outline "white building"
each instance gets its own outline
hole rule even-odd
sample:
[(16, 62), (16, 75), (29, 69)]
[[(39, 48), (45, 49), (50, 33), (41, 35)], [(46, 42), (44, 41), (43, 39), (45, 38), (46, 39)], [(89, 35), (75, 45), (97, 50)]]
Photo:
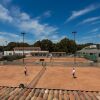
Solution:
[(66, 56), (66, 52), (51, 52), (52, 56), (55, 57), (65, 57)]
[(77, 51), (77, 55), (83, 57), (85, 56), (83, 55), (91, 56), (92, 57), (96, 57), (99, 62), (100, 60), (100, 48), (97, 47), (97, 45), (92, 45), (88, 46), (79, 51)]
[[(24, 52), (24, 55), (31, 55), (32, 54), (34, 56), (47, 56), (49, 53), (49, 51), (41, 51), (41, 48), (39, 47), (23, 47), (25, 48), (21, 47), (15, 47), (13, 51), (4, 51), (4, 56), (9, 55), (23, 55)], [(24, 51), (23, 52), (23, 50), (24, 50)]]
[(3, 54), (3, 52), (0, 52), (0, 58), (2, 58)]
[[(16, 47), (12, 50), (14, 51), (4, 51), (4, 56), (9, 55), (23, 55), (23, 54), (27, 56), (31, 56), (29, 55), (36, 56), (48, 56), (49, 55), (49, 51), (42, 51), (40, 47), (23, 47), (25, 48), (21, 47)], [(51, 52), (52, 56), (55, 57), (60, 57), (61, 56), (62, 57), (66, 56), (66, 52)], [(24, 53), (23, 51), (24, 49)]]

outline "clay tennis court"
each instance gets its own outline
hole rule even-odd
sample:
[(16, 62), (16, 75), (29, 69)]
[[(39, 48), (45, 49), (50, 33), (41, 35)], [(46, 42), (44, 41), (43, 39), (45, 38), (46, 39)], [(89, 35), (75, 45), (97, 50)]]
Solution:
[[(61, 67), (63, 66), (59, 67), (58, 66), (52, 67), (48, 66), (43, 75), (42, 74), (36, 85), (37, 88), (43, 88), (58, 89), (62, 89), (79, 90), (99, 90), (100, 92), (100, 68), (94, 67), (79, 67), (76, 69), (77, 73), (77, 78), (75, 79), (73, 79), (71, 75), (72, 69), (72, 67)], [(24, 83), (27, 86), (41, 70), (42, 68), (42, 66), (28, 66), (28, 76), (25, 76), (23, 72), (23, 66), (15, 66), (8, 65), (4, 66), (0, 66), (0, 86), (19, 86), (20, 83)]]
[(72, 73), (72, 68), (70, 67), (67, 68), (63, 67), (57, 67), (51, 68), (53, 67), (48, 67), (46, 71), (39, 81), (36, 87), (40, 88), (44, 87), (42, 88), (59, 89), (59, 88), (61, 89), (76, 90), (100, 90), (100, 68), (95, 68), (87, 67), (89, 68), (83, 67), (85, 68), (80, 67), (76, 68), (77, 75), (76, 73), (77, 78), (75, 79), (73, 79), (71, 73), (72, 75), (71, 71)]
[(11, 65), (8, 65), (4, 66), (0, 66), (0, 86), (19, 86), (20, 83), (24, 83), (25, 85), (29, 84), (34, 77), (39, 73), (37, 72), (41, 72), (39, 71), (43, 68), (38, 66), (36, 67), (28, 66), (27, 71), (28, 69), (28, 74), (26, 77), (24, 74), (24, 66), (20, 65), (22, 66), (18, 66), (14, 65), (13, 66)]
[[(50, 58), (44, 57), (29, 57), (25, 58), (25, 60), (26, 64), (28, 62), (37, 62), (41, 60), (39, 59), (44, 59), (46, 63), (47, 62), (50, 62)], [(73, 62), (74, 61), (74, 57), (53, 57), (52, 60), (54, 62)], [(84, 58), (80, 58), (76, 57), (76, 62), (88, 62), (90, 61)], [(18, 61), (22, 62), (22, 58), (21, 60)]]

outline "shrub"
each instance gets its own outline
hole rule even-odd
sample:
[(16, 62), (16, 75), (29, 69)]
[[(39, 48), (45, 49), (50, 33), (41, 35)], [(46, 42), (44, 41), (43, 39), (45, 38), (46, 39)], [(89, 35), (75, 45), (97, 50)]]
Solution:
[(92, 61), (97, 62), (97, 57), (94, 55), (84, 55), (85, 58)]
[[(8, 60), (6, 61), (11, 61), (19, 59), (22, 59), (23, 57), (22, 55), (10, 55), (8, 56), (3, 56), (0, 60), (1, 61)], [(24, 57), (25, 58), (25, 55)]]
[(25, 88), (24, 84), (21, 83), (19, 86), (19, 88)]

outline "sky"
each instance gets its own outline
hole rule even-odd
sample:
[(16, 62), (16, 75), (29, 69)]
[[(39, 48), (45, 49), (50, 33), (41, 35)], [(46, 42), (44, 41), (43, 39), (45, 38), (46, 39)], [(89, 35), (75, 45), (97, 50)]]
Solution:
[(4, 45), (7, 43), (4, 41), (11, 42), (13, 41), (18, 42), (22, 42), (22, 37), (21, 33), (23, 32), (27, 33), (25, 35), (25, 42), (32, 44), (36, 41), (38, 40), (47, 39), (47, 38), (53, 41), (53, 42), (57, 42), (65, 37), (70, 38), (68, 39), (73, 39), (73, 35), (72, 33), (73, 31), (77, 32), (76, 35), (76, 42), (80, 44), (85, 43), (100, 43), (100, 0), (0, 0), (0, 45)]

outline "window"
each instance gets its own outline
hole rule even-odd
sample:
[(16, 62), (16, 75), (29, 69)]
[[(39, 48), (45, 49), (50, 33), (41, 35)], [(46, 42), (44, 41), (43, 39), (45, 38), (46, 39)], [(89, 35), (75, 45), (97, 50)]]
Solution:
[(12, 55), (12, 53), (9, 53), (9, 55)]
[(93, 55), (93, 53), (90, 53), (90, 55)]
[(100, 58), (100, 54), (99, 52), (99, 56)]

